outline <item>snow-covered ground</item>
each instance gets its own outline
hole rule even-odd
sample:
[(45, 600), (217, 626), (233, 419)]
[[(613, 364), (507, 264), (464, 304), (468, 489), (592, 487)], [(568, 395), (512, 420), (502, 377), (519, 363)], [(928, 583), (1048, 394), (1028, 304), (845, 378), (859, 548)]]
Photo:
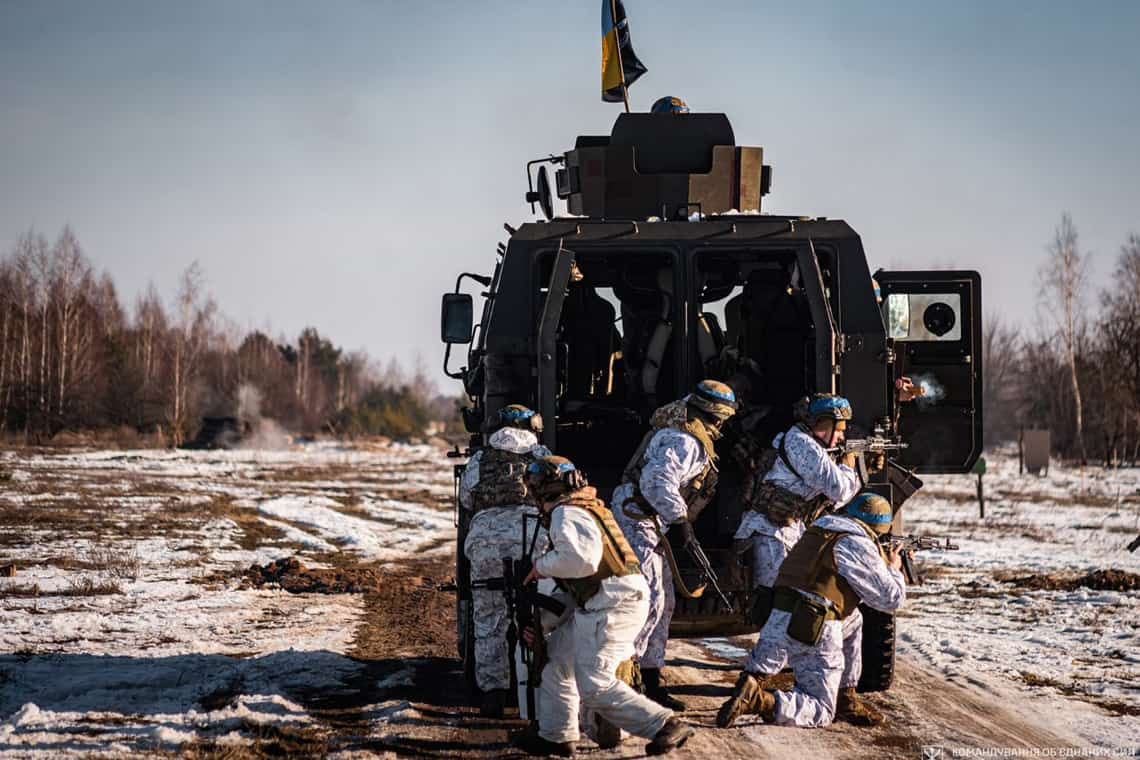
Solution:
[[(945, 674), (949, 680), (1007, 695), (1032, 697), (1051, 721), (1063, 723), (1091, 744), (1106, 747), (1134, 746), (1140, 733), (1140, 591), (1074, 590), (1032, 590), (1024, 579), (1034, 576), (1071, 577), (1109, 568), (1140, 574), (1140, 551), (1130, 554), (1125, 546), (1140, 533), (1140, 472), (1134, 469), (1072, 468), (1054, 463), (1047, 476), (1019, 475), (1015, 450), (987, 454), (985, 519), (979, 517), (975, 476), (927, 476), (925, 487), (905, 506), (908, 532), (951, 537), (961, 550), (919, 555), (921, 562), (932, 570), (926, 584), (908, 589), (908, 603), (899, 620), (899, 653)], [(1094, 709), (1072, 704), (1073, 698), (1098, 705)]]
[[(359, 594), (301, 594), (242, 588), (239, 572), (251, 565), (298, 554), (306, 564), (383, 564), (402, 557), (450, 553), (453, 549), (450, 463), (439, 448), (400, 446), (367, 449), (318, 444), (287, 451), (0, 453), (0, 564), (16, 563), (16, 576), (0, 578), (0, 756), (45, 758), (71, 754), (138, 754), (153, 749), (171, 751), (206, 738), (220, 744), (247, 744), (269, 731), (328, 731), (307, 704), (357, 688), (362, 666), (348, 655), (364, 608)], [(1013, 706), (1041, 726), (1060, 726), (1089, 746), (1133, 746), (1140, 730), (1140, 597), (1137, 592), (1034, 590), (1007, 580), (1111, 568), (1140, 574), (1140, 554), (1123, 549), (1140, 531), (1140, 471), (1054, 468), (1047, 477), (1018, 475), (1015, 455), (989, 453), (986, 519), (979, 519), (973, 476), (934, 476), (906, 508), (909, 532), (951, 537), (962, 549), (919, 556), (930, 575), (927, 585), (912, 588), (900, 621), (899, 656)], [(748, 639), (702, 642), (722, 657), (738, 658)]]
[(131, 753), (180, 745), (204, 736), (222, 744), (248, 742), (260, 729), (306, 726), (314, 721), (301, 704), (301, 694), (335, 695), (362, 667), (347, 656), (362, 607), (361, 596), (241, 589), (239, 576), (244, 568), (295, 554), (312, 567), (342, 551), (363, 564), (452, 550), (454, 530), (446, 499), (453, 488), (444, 452), (434, 447), (397, 445), (369, 450), (317, 444), (286, 451), (131, 451), (0, 455), (0, 469), (9, 475), (0, 485), (0, 565), (16, 563), (16, 576), (0, 579), (0, 755), (44, 757), (86, 752)]

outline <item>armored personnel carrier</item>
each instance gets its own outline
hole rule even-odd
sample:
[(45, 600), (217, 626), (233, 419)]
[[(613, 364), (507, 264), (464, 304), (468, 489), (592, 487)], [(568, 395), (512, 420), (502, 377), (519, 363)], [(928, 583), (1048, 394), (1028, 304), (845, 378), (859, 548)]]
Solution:
[[(918, 474), (969, 472), (981, 451), (981, 279), (974, 271), (870, 271), (860, 237), (846, 221), (761, 213), (773, 176), (760, 147), (738, 146), (725, 114), (686, 114), (621, 114), (608, 136), (579, 136), (572, 150), (528, 163), (528, 201), (540, 206), (545, 219), (507, 230), (509, 238), (484, 273), (460, 273), (454, 291), (443, 296), (441, 336), (447, 347), (443, 366), (448, 376), (460, 380), (471, 403), (462, 413), (471, 438), (468, 454), (485, 443), (484, 424), (505, 404), (522, 403), (540, 411), (545, 421), (544, 444), (583, 468), (604, 497), (613, 489), (657, 406), (677, 398), (706, 376), (732, 383), (744, 403), (735, 431), (767, 441), (794, 423), (793, 403), (810, 392), (838, 392), (851, 400), (855, 415), (847, 437), (874, 436), (896, 442), (885, 471), (871, 477), (870, 487), (890, 498), (898, 516), (907, 497), (921, 486)], [(748, 621), (749, 573), (733, 566), (732, 538), (741, 516), (740, 473), (724, 450), (718, 498), (700, 514), (695, 529), (733, 604), (731, 611), (710, 594), (698, 599), (678, 599), (671, 636), (731, 635), (756, 630)], [(864, 690), (888, 687), (893, 665), (893, 620), (868, 610), (864, 639)], [(462, 550), (469, 516), (457, 507), (458, 644), (461, 658), (471, 661), (470, 574)], [(894, 381), (909, 375), (930, 391), (916, 402), (899, 404)], [(461, 289), (465, 279), (482, 285), (480, 314), (475, 320), (474, 297)], [(468, 346), (465, 367), (449, 369), (452, 345)], [(566, 203), (567, 214), (554, 215), (555, 195)], [(556, 169), (552, 192), (547, 166)], [(732, 430), (720, 444), (733, 446)]]

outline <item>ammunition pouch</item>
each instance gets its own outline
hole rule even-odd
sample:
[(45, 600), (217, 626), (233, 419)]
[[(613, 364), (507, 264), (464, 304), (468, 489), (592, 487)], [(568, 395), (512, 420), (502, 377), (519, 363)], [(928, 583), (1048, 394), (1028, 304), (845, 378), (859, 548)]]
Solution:
[(765, 515), (774, 526), (785, 527), (796, 521), (811, 522), (834, 504), (823, 495), (807, 500), (769, 481), (763, 481), (754, 488), (748, 508)]
[(790, 615), (787, 631), (788, 637), (805, 645), (814, 646), (818, 644), (823, 632), (825, 622), (838, 619), (837, 613), (828, 605), (785, 587), (778, 587), (773, 594), (773, 608), (788, 611)]
[(486, 509), (523, 504), (538, 506), (534, 496), (530, 493), (525, 481), (526, 467), (535, 459), (532, 455), (518, 453), (486, 447), (483, 451), (479, 465), (479, 481), (471, 492), (473, 512), (477, 513)]

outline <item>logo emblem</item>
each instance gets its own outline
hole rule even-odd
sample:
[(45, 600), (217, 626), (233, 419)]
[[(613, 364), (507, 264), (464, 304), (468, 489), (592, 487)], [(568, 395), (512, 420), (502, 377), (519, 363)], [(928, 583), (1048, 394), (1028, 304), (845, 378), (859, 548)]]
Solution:
[(944, 753), (944, 748), (941, 746), (922, 746), (922, 756), (923, 760), (941, 760)]

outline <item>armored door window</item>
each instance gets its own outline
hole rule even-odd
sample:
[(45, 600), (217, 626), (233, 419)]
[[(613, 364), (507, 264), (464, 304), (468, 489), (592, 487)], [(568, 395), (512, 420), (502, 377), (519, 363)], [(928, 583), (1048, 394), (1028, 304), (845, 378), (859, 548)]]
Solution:
[(886, 316), (888, 325), (888, 337), (898, 341), (959, 341), (962, 337), (962, 299), (959, 293), (892, 293), (887, 296)]

